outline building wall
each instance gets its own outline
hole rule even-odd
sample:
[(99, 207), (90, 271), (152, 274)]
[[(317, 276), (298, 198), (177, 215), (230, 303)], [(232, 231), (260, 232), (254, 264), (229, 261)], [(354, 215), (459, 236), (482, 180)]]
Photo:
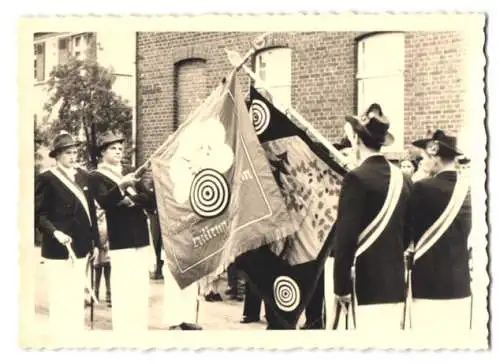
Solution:
[[(250, 47), (250, 41), (254, 39), (256, 33), (137, 33), (138, 115), (137, 143), (138, 149), (138, 162), (144, 161), (176, 128), (178, 113), (183, 116), (198, 105), (210, 91), (231, 68), (223, 48), (237, 50), (242, 56)], [(313, 33), (274, 33), (266, 46), (284, 46), (292, 49), (292, 106), (308, 120), (328, 139), (333, 142), (341, 136), (345, 115), (357, 113), (357, 40), (361, 33), (347, 32), (317, 32)], [(460, 72), (462, 66), (463, 42), (457, 33), (421, 33), (405, 33), (404, 106), (404, 140), (407, 145), (414, 139), (425, 135), (428, 129), (439, 127), (454, 133), (458, 133), (464, 118), (464, 84)], [(250, 79), (240, 71), (238, 78), (246, 93)], [(180, 93), (179, 98), (175, 97), (178, 88)], [(252, 59), (246, 64), (253, 67)]]
[(463, 72), (464, 48), (464, 40), (459, 33), (445, 32), (423, 33), (410, 33), (406, 35), (405, 86), (405, 138), (407, 143), (424, 135), (427, 130), (434, 129), (438, 127), (457, 135), (465, 120), (465, 81)]

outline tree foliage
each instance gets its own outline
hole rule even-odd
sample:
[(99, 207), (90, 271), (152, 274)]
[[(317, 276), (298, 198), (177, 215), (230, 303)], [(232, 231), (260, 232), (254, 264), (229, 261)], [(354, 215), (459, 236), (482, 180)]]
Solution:
[[(50, 97), (44, 108), (49, 114), (54, 110), (56, 114), (53, 120), (47, 121), (35, 129), (35, 136), (41, 143), (48, 144), (60, 131), (64, 130), (81, 138), (83, 143), (80, 153), (83, 161), (89, 162), (91, 124), (95, 123), (96, 134), (98, 135), (107, 130), (119, 131), (123, 133), (127, 140), (131, 140), (132, 129), (131, 125), (132, 117), (132, 109), (128, 102), (111, 89), (116, 79), (111, 70), (103, 67), (91, 59), (81, 60), (70, 58), (66, 64), (59, 65), (52, 70), (47, 81)], [(58, 112), (54, 108), (62, 97), (63, 100)], [(125, 153), (129, 158), (132, 151), (129, 145)]]

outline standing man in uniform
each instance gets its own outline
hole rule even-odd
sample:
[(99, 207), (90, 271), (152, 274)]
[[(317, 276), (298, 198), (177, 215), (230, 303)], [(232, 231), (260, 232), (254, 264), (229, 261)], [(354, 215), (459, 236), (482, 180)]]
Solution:
[(389, 122), (382, 112), (380, 106), (375, 104), (360, 118), (347, 116), (346, 128), (358, 165), (345, 175), (340, 194), (338, 215), (334, 240), (334, 289), (337, 302), (345, 308), (354, 307), (356, 328), (372, 330), (399, 329), (404, 299), (404, 251), (407, 245), (405, 237), (405, 214), (410, 191), (411, 182), (404, 177), (400, 169), (390, 163), (380, 152), (382, 146), (387, 146), (393, 143), (394, 137), (388, 132)]
[[(54, 140), (49, 156), (56, 159), (56, 166), (40, 174), (37, 179), (35, 190), (35, 224), (42, 234), (42, 255), (46, 260), (44, 266), (47, 272), (49, 309), (49, 320), (51, 328), (57, 334), (65, 335), (84, 330), (84, 295), (86, 275), (85, 270), (86, 257), (92, 250), (93, 242), (97, 242), (98, 238), (95, 205), (89, 186), (89, 176), (87, 172), (77, 167), (78, 143), (68, 132), (61, 132)], [(70, 249), (75, 253), (74, 260), (70, 254)]]
[(149, 286), (149, 272), (148, 247), (150, 243), (150, 237), (147, 217), (145, 209), (151, 209), (153, 202), (152, 192), (146, 189), (132, 173), (127, 173), (122, 166), (124, 136), (107, 131), (98, 138), (98, 151), (102, 159), (97, 170), (92, 173), (92, 187), (98, 203), (105, 212), (109, 242), (111, 263), (113, 270), (111, 277), (111, 285), (113, 293), (112, 320), (113, 330), (134, 333), (148, 330)]
[(412, 329), (437, 330), (459, 330), (468, 329), (470, 324), (470, 313), (471, 295), (468, 244), (468, 240), (471, 229), (471, 206), (469, 186), (465, 176), (457, 171), (455, 160), (461, 154), (456, 147), (456, 138), (445, 134), (442, 130), (437, 130), (432, 137), (415, 141), (413, 145), (422, 150), (422, 167), (431, 172), (433, 177), (425, 178), (415, 182), (410, 200), (410, 218), (412, 230), (412, 239), (415, 245), (414, 250), (411, 285), (413, 298), (411, 313), (411, 325)]

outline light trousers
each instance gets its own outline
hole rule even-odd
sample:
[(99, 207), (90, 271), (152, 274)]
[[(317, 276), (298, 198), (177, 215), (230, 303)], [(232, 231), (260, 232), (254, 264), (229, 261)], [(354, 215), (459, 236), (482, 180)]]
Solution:
[(150, 292), (149, 281), (149, 246), (144, 247), (123, 249), (110, 251), (110, 256), (112, 271), (111, 276), (112, 306), (112, 321), (113, 331), (128, 332), (135, 333), (148, 330), (149, 306), (149, 296)]
[(403, 303), (390, 303), (386, 304), (360, 305), (356, 306), (356, 329), (366, 331), (395, 331), (401, 329), (401, 321), (404, 307)]
[(46, 272), (48, 291), (49, 321), (49, 329), (53, 334), (60, 335), (70, 334), (83, 331), (85, 314), (84, 301), (85, 282), (86, 278), (85, 269), (86, 258), (81, 258), (72, 263), (68, 260), (59, 260), (45, 259), (44, 268)]
[(335, 306), (334, 283), (334, 258), (328, 257), (326, 260), (324, 268), (324, 296), (325, 318), (325, 329), (330, 331), (333, 327), (335, 316)]
[(196, 324), (198, 320), (198, 298), (199, 290), (198, 283), (194, 283), (182, 290), (181, 289), (166, 264), (163, 266), (164, 286), (164, 310), (163, 321), (164, 325), (171, 326), (178, 325), (182, 323), (192, 323)]
[(469, 330), (470, 326), (470, 303), (471, 297), (459, 299), (444, 299), (440, 300), (426, 299), (413, 299), (411, 307), (411, 330), (442, 331), (449, 331), (453, 332), (460, 331)]

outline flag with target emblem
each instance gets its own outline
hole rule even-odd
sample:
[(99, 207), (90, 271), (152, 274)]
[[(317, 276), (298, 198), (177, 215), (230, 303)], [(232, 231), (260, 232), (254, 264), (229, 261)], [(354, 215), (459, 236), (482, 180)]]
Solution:
[(158, 211), (167, 265), (180, 287), (184, 288), (204, 277), (217, 277), (236, 256), (293, 233), (295, 229), (264, 152), (254, 131), (242, 94), (235, 81), (233, 72), (227, 77), (227, 81), (218, 86), (196, 111), (189, 117), (169, 139), (161, 154), (152, 159), (152, 167)]
[(338, 163), (325, 146), (320, 143), (297, 122), (280, 112), (274, 105), (255, 89), (251, 86), (250, 95), (249, 110), (256, 135), (264, 149), (294, 225), (298, 227), (297, 233), (258, 250), (245, 254), (238, 258), (237, 264), (255, 288), (263, 297), (283, 328), (294, 328), (303, 310), (313, 295), (318, 280), (323, 269), (325, 260), (331, 252), (333, 240), (331, 236), (336, 218), (339, 194), (345, 169)]

